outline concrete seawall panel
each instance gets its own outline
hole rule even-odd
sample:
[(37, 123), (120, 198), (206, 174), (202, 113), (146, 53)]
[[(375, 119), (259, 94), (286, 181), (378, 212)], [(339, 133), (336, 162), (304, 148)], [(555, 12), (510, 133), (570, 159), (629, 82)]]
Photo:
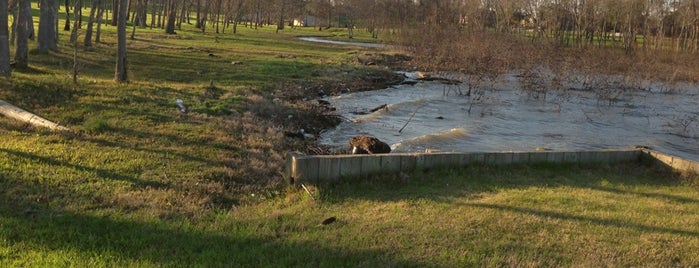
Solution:
[(636, 149), (630, 150), (567, 151), (563, 152), (556, 151), (540, 152), (482, 152), (460, 153), (447, 152), (441, 153), (405, 153), (366, 155), (306, 155), (291, 151), (287, 156), (286, 176), (293, 183), (317, 183), (323, 181), (333, 181), (342, 177), (359, 176), (381, 173), (409, 172), (418, 168), (457, 167), (474, 164), (505, 165), (510, 164), (557, 163), (606, 164), (624, 162), (638, 161), (641, 155), (647, 155), (673, 168), (695, 172), (699, 171), (699, 163), (677, 158), (653, 151)]

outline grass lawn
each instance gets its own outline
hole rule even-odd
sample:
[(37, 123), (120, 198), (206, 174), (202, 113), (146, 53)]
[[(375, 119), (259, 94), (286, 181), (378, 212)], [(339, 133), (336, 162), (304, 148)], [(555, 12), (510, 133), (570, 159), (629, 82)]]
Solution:
[[(560, 266), (691, 266), (699, 263), (699, 193), (695, 185), (674, 175), (636, 164), (613, 166), (480, 166), (366, 178), (329, 185), (309, 186), (316, 200), (298, 188), (286, 186), (282, 178), (283, 158), (288, 150), (313, 151), (315, 143), (285, 136), (302, 128), (313, 135), (336, 122), (308, 100), (321, 92), (332, 93), (378, 88), (396, 80), (387, 68), (363, 66), (357, 62), (358, 55), (389, 59), (394, 52), (306, 43), (293, 38), (302, 35), (318, 35), (317, 29), (288, 29), (275, 34), (273, 27), (254, 29), (240, 27), (238, 35), (204, 33), (187, 24), (177, 35), (165, 35), (161, 29), (137, 29), (136, 38), (128, 41), (129, 84), (114, 84), (114, 27), (104, 27), (103, 42), (88, 50), (78, 49), (79, 82), (72, 83), (73, 49), (67, 42), (68, 34), (61, 31), (59, 51), (47, 54), (29, 53), (29, 69), (13, 70), (11, 80), (0, 79), (0, 98), (73, 129), (70, 133), (51, 133), (0, 116), (0, 267), (109, 266), (206, 266), (245, 267), (324, 266)], [(187, 115), (179, 112), (175, 100), (182, 99), (189, 108)], [(357, 31), (354, 38), (369, 41), (369, 34)], [(325, 226), (320, 223), (333, 215), (338, 221)]]
[[(308, 266), (312, 267), (363, 266), (377, 267), (396, 266), (588, 266), (691, 266), (698, 263), (699, 237), (699, 195), (696, 188), (675, 176), (634, 163), (614, 166), (518, 166), (504, 167), (482, 166), (417, 172), (400, 176), (383, 176), (345, 181), (337, 184), (310, 187), (316, 201), (303, 191), (289, 189), (281, 195), (257, 204), (195, 218), (173, 217), (166, 219), (154, 217), (141, 212), (113, 211), (107, 205), (80, 210), (32, 206), (33, 201), (3, 202), (0, 223), (0, 266), (252, 266), (257, 267)], [(59, 186), (43, 186), (46, 194), (71, 196), (75, 189), (63, 189)], [(326, 226), (320, 223), (332, 215), (337, 221)]]

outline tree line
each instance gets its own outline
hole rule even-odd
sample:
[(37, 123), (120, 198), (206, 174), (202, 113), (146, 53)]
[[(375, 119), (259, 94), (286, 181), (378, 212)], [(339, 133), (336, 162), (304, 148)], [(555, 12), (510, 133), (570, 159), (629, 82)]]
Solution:
[[(609, 46), (621, 47), (628, 51), (640, 48), (647, 50), (668, 50), (696, 52), (699, 48), (699, 17), (697, 0), (63, 0), (36, 0), (40, 10), (37, 49), (44, 52), (56, 49), (59, 12), (66, 12), (64, 30), (71, 31), (71, 42), (77, 43), (77, 29), (86, 27), (83, 42), (85, 48), (100, 42), (100, 26), (108, 23), (118, 28), (119, 53), (123, 58), (117, 59), (117, 69), (123, 69), (123, 75), (117, 75), (116, 81), (125, 80), (126, 24), (132, 23), (132, 37), (138, 27), (162, 28), (166, 33), (173, 34), (182, 27), (182, 23), (194, 24), (201, 32), (236, 33), (239, 26), (250, 27), (276, 26), (280, 30), (286, 27), (307, 26), (317, 27), (319, 31), (331, 27), (344, 27), (366, 31), (377, 37), (381, 34), (405, 41), (406, 37), (415, 38), (411, 31), (438, 30), (455, 27), (461, 32), (487, 31), (523, 35), (534, 41), (545, 40), (570, 47)], [(10, 43), (15, 47), (14, 65), (21, 67), (27, 64), (28, 39), (36, 38), (30, 0), (0, 0), (0, 73), (9, 76), (10, 70), (9, 55)], [(89, 4), (91, 8), (87, 23), (83, 26), (82, 11)]]

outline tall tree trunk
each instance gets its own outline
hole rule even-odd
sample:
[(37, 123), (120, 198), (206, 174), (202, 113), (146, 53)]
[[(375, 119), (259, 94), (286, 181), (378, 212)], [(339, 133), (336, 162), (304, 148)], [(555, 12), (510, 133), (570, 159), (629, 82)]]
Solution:
[(96, 18), (96, 14), (100, 4), (100, 0), (92, 0), (90, 15), (88, 21), (87, 28), (85, 34), (84, 45), (87, 49), (88, 48), (92, 46), (92, 41), (93, 25)]
[(189, 23), (187, 16), (188, 6), (185, 4), (187, 3), (183, 3), (182, 7), (180, 10), (180, 14), (176, 24), (178, 30), (181, 30), (182, 28), (182, 23), (186, 21), (187, 21), (188, 25)]
[(119, 11), (120, 13), (119, 7), (121, 4), (122, 0), (112, 0), (112, 16), (111, 25), (113, 26), (117, 26), (119, 18)]
[(119, 0), (118, 9), (118, 13), (115, 14), (117, 18), (117, 49), (116, 60), (115, 81), (117, 82), (124, 83), (128, 82), (127, 71), (127, 59), (126, 36), (126, 20), (128, 0)]
[(277, 24), (277, 27), (276, 32), (277, 32), (284, 29), (284, 24), (285, 6), (285, 0), (280, 0), (280, 1), (279, 20)]
[(217, 4), (215, 20), (215, 30), (217, 34), (220, 33), (219, 27), (221, 8), (222, 10), (222, 0), (217, 0)]
[(202, 33), (204, 33), (205, 32), (210, 8), (210, 0), (205, 0), (204, 10), (202, 12), (202, 16), (200, 24), (200, 28)]
[(13, 20), (10, 26), (11, 32), (9, 42), (14, 45), (16, 37), (16, 33), (18, 14), (18, 9), (17, 5), (18, 1), (16, 0), (11, 0), (9, 3), (8, 8), (8, 12), (13, 15)]
[(19, 0), (19, 9), (17, 21), (15, 44), (15, 53), (14, 58), (15, 62), (15, 66), (20, 68), (24, 68), (28, 66), (28, 29), (29, 29), (28, 25), (31, 21), (31, 17), (27, 18), (27, 13), (21, 11), (31, 5), (30, 0)]
[(195, 27), (197, 28), (201, 28), (201, 1), (203, 0), (197, 0), (196, 5), (196, 20)]
[(167, 20), (166, 24), (165, 31), (168, 34), (176, 34), (175, 30), (175, 26), (177, 15), (177, 1), (171, 0), (170, 2), (170, 6), (168, 7)]
[(66, 21), (64, 27), (64, 31), (70, 31), (71, 29), (70, 22), (70, 2), (69, 0), (65, 0), (64, 4), (66, 15)]
[(103, 16), (106, 9), (106, 6), (107, 0), (100, 0), (101, 4), (100, 2), (97, 18), (97, 27), (95, 35), (95, 43), (99, 44), (100, 42), (101, 44), (101, 29), (103, 22)]
[(26, 35), (28, 39), (33, 40), (35, 39), (35, 31), (34, 27), (32, 10), (31, 6), (31, 2), (30, 0), (28, 4), (22, 5), (20, 3), (20, 12), (22, 12), (24, 16), (28, 19), (26, 23)]
[(71, 33), (70, 40), (71, 43), (76, 43), (77, 39), (78, 31), (81, 27), (81, 19), (80, 19), (82, 15), (82, 0), (75, 0), (75, 2), (74, 15), (75, 15), (73, 28)]
[(156, 12), (158, 8), (161, 5), (158, 5), (154, 3), (152, 8), (151, 15), (151, 19), (150, 30), (151, 28), (152, 30), (156, 23)]
[(233, 25), (233, 34), (236, 34), (237, 32), (237, 25), (239, 24), (242, 14), (242, 8), (244, 1), (245, 0), (238, 0), (237, 2), (236, 13)]
[(143, 19), (141, 19), (141, 14), (142, 4), (141, 0), (136, 0), (136, 10), (134, 13), (132, 24), (132, 32), (130, 38), (132, 40), (136, 39), (135, 38), (136, 29), (137, 27)]
[(9, 78), (11, 74), (10, 56), (9, 49), (9, 40), (8, 17), (8, 0), (0, 0), (0, 75), (2, 75)]
[(59, 5), (57, 1), (53, 0), (41, 0), (40, 13), (38, 37), (38, 50), (45, 53), (49, 51), (53, 51), (57, 50), (57, 25), (58, 11)]

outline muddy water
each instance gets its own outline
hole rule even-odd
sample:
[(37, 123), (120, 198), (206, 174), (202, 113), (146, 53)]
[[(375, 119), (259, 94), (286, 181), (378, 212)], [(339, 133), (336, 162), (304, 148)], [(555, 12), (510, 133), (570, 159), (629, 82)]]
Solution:
[(365, 47), (372, 48), (385, 48), (386, 46), (382, 44), (374, 43), (351, 42), (338, 41), (319, 38), (317, 37), (299, 37), (298, 39), (309, 42), (323, 43), (330, 44), (338, 45), (355, 46)]
[[(699, 89), (694, 85), (667, 85), (646, 83), (643, 90), (614, 90), (615, 99), (610, 100), (598, 91), (576, 89), (576, 85), (571, 85), (570, 89), (547, 93), (546, 97), (533, 95), (520, 89), (519, 81), (513, 74), (468, 96), (458, 94), (459, 89), (465, 94), (465, 86), (446, 85), (440, 82), (415, 81), (415, 85), (401, 85), (381, 90), (355, 93), (326, 98), (346, 120), (335, 129), (325, 131), (320, 138), (321, 143), (340, 147), (345, 146), (351, 137), (360, 134), (368, 134), (388, 142), (396, 152), (414, 152), (427, 150), (468, 152), (483, 151), (559, 150), (616, 149), (646, 146), (667, 153), (699, 161)], [(386, 108), (372, 113), (368, 111), (386, 103)]]

